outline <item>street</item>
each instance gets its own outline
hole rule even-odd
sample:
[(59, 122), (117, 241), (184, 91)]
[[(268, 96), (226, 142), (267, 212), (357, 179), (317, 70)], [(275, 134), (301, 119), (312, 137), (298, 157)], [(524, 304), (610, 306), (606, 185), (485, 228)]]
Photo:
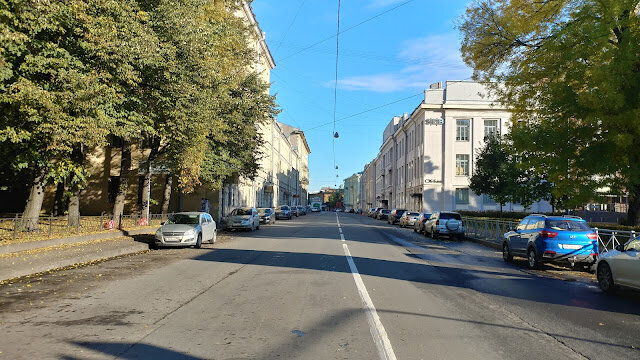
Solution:
[(543, 276), (525, 269), (524, 263), (504, 264), (499, 251), (466, 241), (432, 240), (416, 233), (359, 215), (339, 213), (314, 213), (263, 227), (258, 231), (233, 233), (229, 239), (198, 249), (162, 249), (0, 285), (3, 302), (0, 311), (0, 358), (13, 359), (277, 359), (640, 359), (640, 302), (638, 294), (627, 290), (615, 295), (604, 294), (590, 281), (569, 281), (559, 277)]

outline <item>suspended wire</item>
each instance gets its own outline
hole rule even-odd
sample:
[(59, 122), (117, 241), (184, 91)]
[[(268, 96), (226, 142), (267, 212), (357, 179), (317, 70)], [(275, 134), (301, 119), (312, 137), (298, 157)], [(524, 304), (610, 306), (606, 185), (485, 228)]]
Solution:
[(301, 53), (318, 45), (326, 41), (338, 36), (342, 33), (349, 31), (381, 16), (403, 6), (414, 1), (415, 0), (408, 0), (395, 6), (387, 10), (377, 14), (358, 23), (352, 26), (345, 29), (341, 32), (339, 32), (335, 35), (330, 36), (309, 45), (299, 51), (296, 52), (275, 61), (277, 62), (281, 62), (289, 58)]
[(338, 79), (339, 69), (339, 46), (340, 24), (340, 20), (341, 0), (338, 0), (337, 22), (336, 43), (336, 51), (335, 72), (334, 93), (333, 116), (333, 128), (332, 137), (333, 159), (333, 164), (336, 171), (336, 177), (340, 176), (339, 175), (337, 170), (335, 150), (336, 128), (337, 100)]
[(400, 99), (387, 103), (356, 113), (347, 116), (333, 121), (334, 122), (329, 122), (318, 125), (314, 127), (309, 128), (302, 130), (305, 132), (323, 127), (329, 125), (333, 123), (334, 129), (335, 131), (335, 123), (349, 119), (367, 113), (374, 111), (399, 102), (414, 98), (418, 96), (424, 96), (424, 91), (416, 94)]
[(303, 7), (306, 0), (302, 0), (292, 20), (285, 31), (275, 50), (276, 51), (281, 47), (285, 39), (296, 20), (300, 12)]

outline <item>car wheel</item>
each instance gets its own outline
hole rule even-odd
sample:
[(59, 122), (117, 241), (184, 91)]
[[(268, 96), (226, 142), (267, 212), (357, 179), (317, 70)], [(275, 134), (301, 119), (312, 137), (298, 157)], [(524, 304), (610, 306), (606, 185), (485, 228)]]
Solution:
[(194, 247), (198, 249), (201, 248), (202, 244), (202, 234), (200, 233), (199, 232), (196, 243)]
[(504, 242), (502, 251), (503, 259), (506, 262), (511, 262), (513, 259), (513, 257), (510, 251), (508, 243)]
[(416, 228), (415, 227), (414, 225), (413, 231), (417, 233), (418, 232)]
[(599, 286), (603, 291), (607, 293), (611, 293), (615, 291), (616, 287), (613, 278), (611, 269), (609, 265), (605, 262), (601, 262), (598, 266), (597, 271), (597, 278)]
[(540, 266), (538, 256), (534, 248), (530, 247), (527, 253), (527, 264), (530, 270), (531, 269), (536, 269)]

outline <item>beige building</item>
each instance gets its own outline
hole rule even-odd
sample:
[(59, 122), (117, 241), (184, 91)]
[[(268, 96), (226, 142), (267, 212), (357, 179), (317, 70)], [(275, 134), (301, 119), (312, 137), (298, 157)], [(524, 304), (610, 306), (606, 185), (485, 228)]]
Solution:
[[(469, 187), (469, 182), (479, 150), (483, 147), (485, 136), (505, 134), (509, 129), (511, 115), (508, 109), (498, 104), (489, 94), (484, 84), (471, 81), (447, 81), (444, 87), (442, 83), (432, 84), (425, 92), (424, 99), (412, 113), (394, 117), (384, 130), (379, 154), (365, 169), (363, 174), (365, 186), (363, 203), (371, 207), (402, 208), (417, 211), (472, 210), (495, 210), (500, 207), (488, 196), (474, 194)], [(551, 211), (550, 203), (542, 201), (532, 205), (529, 210), (542, 212)], [(504, 210), (523, 211), (523, 207), (518, 204), (507, 204)]]

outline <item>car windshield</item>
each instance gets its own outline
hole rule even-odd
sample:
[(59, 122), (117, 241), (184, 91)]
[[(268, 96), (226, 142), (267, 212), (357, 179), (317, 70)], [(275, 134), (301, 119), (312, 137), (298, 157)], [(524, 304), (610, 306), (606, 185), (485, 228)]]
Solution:
[(244, 215), (251, 215), (251, 209), (247, 209), (237, 208), (239, 209), (234, 209), (231, 214), (232, 215), (239, 215), (243, 216)]
[(427, 219), (431, 217), (431, 214), (429, 213), (424, 213), (424, 218)]
[(451, 219), (462, 220), (460, 214), (452, 213), (441, 213), (439, 218), (442, 219)]
[(187, 224), (191, 225), (195, 224), (199, 224), (199, 215), (197, 214), (174, 214), (169, 218), (165, 224)]
[(271, 209), (261, 208), (262, 209), (258, 209), (259, 213), (259, 214), (263, 215), (265, 214), (269, 214), (271, 213)]
[(556, 220), (546, 220), (546, 227), (556, 231), (590, 231), (591, 229), (585, 221), (578, 220), (560, 219)]
[(407, 216), (414, 217), (416, 217), (420, 215), (419, 213), (415, 212), (409, 212), (408, 211)]
[(280, 210), (289, 210), (289, 207), (287, 206), (282, 206), (281, 205)]
[(382, 212), (380, 213), (386, 213), (384, 214), (389, 213), (389, 210), (384, 209), (380, 211)]

